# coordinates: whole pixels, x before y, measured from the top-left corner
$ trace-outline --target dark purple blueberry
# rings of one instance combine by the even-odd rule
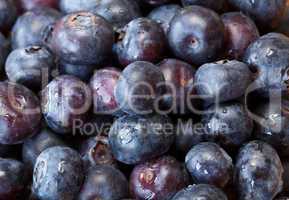
[[[277,32],[285,34],[288,38],[289,34],[289,30],[288,26],[289,20],[289,1],[286,1],[286,5],[285,10],[283,14],[282,18],[279,25],[278,26],[275,30]]]
[[[231,61],[224,60],[213,63],[208,63],[201,66],[197,71],[195,77],[195,86],[197,94],[201,96],[207,104],[213,103],[217,103],[224,102],[236,99],[244,95],[248,87],[252,80],[252,74],[248,66],[241,62],[235,60]]]
[[[39,90],[43,87],[45,87],[49,80],[51,71],[55,66],[55,60],[54,56],[48,49],[43,46],[28,46],[30,47],[16,49],[10,53],[6,61],[5,68],[7,76],[11,82],[16,82],[22,84],[31,89]]]
[[[30,90],[23,86],[9,82],[0,82],[0,128],[1,132],[0,137],[0,144],[14,144],[19,143],[35,134],[38,131],[41,120],[41,116],[40,105],[39,101],[35,95]]]
[[[283,91],[287,91],[287,88],[283,85],[287,86],[289,78],[288,77],[289,55],[289,38],[284,35],[277,33],[268,33],[260,38],[250,45],[246,52],[243,60],[251,67],[252,71],[256,72],[255,75],[254,87],[251,92],[256,92],[260,95],[266,97],[270,96],[270,92],[276,91],[279,92]]]
[[[51,147],[56,146],[65,146],[65,143],[54,133],[47,129],[43,129],[41,132],[33,137],[26,140],[24,142],[22,150],[22,157],[23,161],[25,164],[26,168],[33,171],[34,166],[37,158],[43,151]]]
[[[47,41],[49,33],[51,27],[55,22],[55,21],[61,17],[61,14],[57,11],[51,8],[39,8],[28,11],[18,18],[12,30],[11,34],[11,38],[12,48],[15,49],[20,48],[24,48],[28,46],[37,45],[48,45]]]
[[[89,169],[86,175],[86,178],[83,185],[78,197],[79,200],[101,199],[102,200],[117,200],[129,197],[129,190],[128,183],[124,175],[118,170],[110,166],[97,166]]]
[[[170,25],[170,23],[175,15],[179,12],[180,12],[181,8],[179,5],[175,4],[168,4],[170,5],[165,5],[158,7],[154,9],[149,13],[148,18],[154,20],[162,26],[164,33],[166,33],[167,35]]]
[[[192,185],[178,192],[171,200],[214,200],[227,200],[225,193],[216,187],[211,185],[201,184],[197,185]]]
[[[28,184],[27,177],[25,169],[25,165],[18,161],[10,159],[6,159],[0,158],[0,199],[3,200],[14,200],[23,199],[23,195]]]
[[[277,27],[283,15],[284,10],[286,6],[286,0],[228,0],[229,3],[238,10],[239,10],[253,18],[260,27],[272,28]]]
[[[222,104],[216,107],[212,106],[206,111],[203,117],[203,125],[205,129],[205,133],[208,140],[219,144],[226,149],[231,150],[239,147],[245,142],[250,139],[253,129],[253,122],[252,120],[246,111],[246,108],[242,105],[238,103],[225,103],[227,104]]]
[[[0,0],[0,31],[4,33],[9,33],[10,30],[14,23],[17,18],[17,9],[14,1],[12,0]]]
[[[70,148],[66,147],[58,147],[49,148],[42,152],[37,159],[34,169],[33,180],[33,184],[32,191],[36,198],[46,200],[50,199],[69,200],[73,200],[78,194],[82,185],[84,177],[84,171],[81,159],[78,153],[74,150]]]
[[[256,127],[254,132],[257,139],[264,141],[272,145],[278,152],[282,156],[289,156],[289,118],[288,113],[283,113],[283,111],[280,104],[272,102],[272,103],[261,103],[255,108],[254,113],[257,114],[258,120],[256,123]]]
[[[164,82],[165,81],[164,76],[160,69],[156,66],[148,62],[138,61],[131,64],[124,69],[116,86],[114,94],[117,102],[121,110],[127,113],[145,114],[149,114],[157,109],[155,106],[159,98],[165,93]]]
[[[86,165],[88,166],[105,165],[116,166],[117,164],[112,154],[111,148],[110,148],[107,136],[95,136],[97,137],[93,137],[89,138],[82,143],[80,147],[80,154],[82,157]]]
[[[114,94],[115,88],[121,73],[119,69],[113,68],[105,68],[96,71],[91,79],[90,84],[91,90],[92,88],[93,97],[94,113],[97,114],[114,114],[119,111],[119,108],[116,101]]]
[[[283,174],[283,169],[282,164],[278,155],[276,151],[269,145],[263,142],[259,141],[252,141],[242,148],[239,153],[237,160],[235,172],[235,183],[239,193],[239,198],[243,200],[262,199],[273,199],[282,189],[283,182],[282,178]]]
[[[184,188],[189,185],[189,176],[182,164],[178,162],[175,158],[169,156],[165,156],[160,158],[138,165],[134,168],[130,178],[130,188],[132,195],[137,199],[147,199],[148,197],[152,200],[168,200],[180,190]]]
[[[79,121],[83,123],[86,119],[86,115],[89,110],[91,106],[91,91],[89,87],[83,82],[79,79],[75,77],[67,75],[63,75],[56,78],[46,86],[42,92],[42,112],[49,127],[56,132],[62,134],[74,134],[74,127]]]
[[[21,6],[24,11],[35,9],[35,8],[48,7],[57,9],[58,7],[58,0],[20,0],[21,2]]]
[[[196,71],[194,67],[189,64],[177,59],[166,59],[159,63],[158,65],[164,75],[166,84],[166,92],[165,97],[163,103],[167,109],[172,111],[172,113],[179,114],[177,113],[184,114],[188,112],[192,106],[188,104],[187,99],[189,94],[193,93],[192,89],[194,82],[195,71]]]
[[[135,164],[146,161],[159,156],[167,152],[172,144],[174,140],[173,130],[171,122],[169,118],[165,116],[159,115],[155,115],[151,116],[125,116],[120,118],[115,121],[110,131],[109,136],[109,141],[114,157],[118,160],[124,163],[129,164]]]
[[[195,5],[209,8],[218,12],[221,12],[224,8],[226,4],[226,0],[216,0],[218,1],[214,0],[181,0],[181,1],[184,7],[185,6],[191,6]]]
[[[239,12],[229,12],[231,13],[226,13],[222,15],[222,19],[225,26],[226,35],[225,39],[225,43],[226,47],[225,56],[228,58],[234,59],[238,59],[238,60],[242,59],[246,50],[250,44],[259,38],[259,32],[255,24],[250,18],[243,14]]]
[[[130,22],[122,31],[119,36],[118,41],[116,48],[118,59],[122,66],[126,66],[136,61],[146,61],[150,62],[155,63],[159,61],[164,57],[166,49],[166,37],[163,31],[161,26],[156,22],[147,18],[139,18]]]
[[[111,25],[103,18],[99,16],[89,12],[77,12],[65,16],[55,23],[54,29],[52,33],[51,43],[51,47],[58,57],[60,57],[62,60],[72,64],[81,65],[87,65],[100,64],[110,56],[112,49],[114,34]]]
[[[6,60],[10,50],[10,43],[4,36],[0,31],[0,74],[2,73]]]
[[[88,82],[93,74],[93,73],[96,68],[96,66],[92,65],[79,65],[71,64],[67,62],[63,61],[60,61],[59,66],[59,68],[60,74],[65,75],[71,75],[77,77],[83,81],[87,82],[87,80]]]
[[[170,3],[173,1],[171,0],[141,0],[139,1],[153,6],[158,6],[164,4]]]
[[[194,64],[199,65],[216,60],[221,54],[223,49],[225,32],[224,29],[224,25],[220,17],[213,11],[209,9],[198,6],[191,6],[185,8],[176,15],[171,22],[168,34],[168,38],[170,46],[176,56],[190,63]]]
[[[186,166],[192,177],[195,183],[202,184],[209,184],[214,185],[218,187],[223,188],[232,180],[233,170],[233,162],[231,158],[221,147],[214,143],[200,143],[192,148],[188,153],[185,158]]]

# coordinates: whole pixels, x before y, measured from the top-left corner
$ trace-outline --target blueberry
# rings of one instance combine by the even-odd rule
[[[46,48],[42,46],[28,46],[30,47],[16,49],[10,53],[6,61],[5,68],[7,76],[10,81],[25,85],[28,88],[37,90],[41,89],[43,85],[49,81],[50,75],[51,70],[55,67],[55,59],[53,54]]]
[[[20,0],[21,2],[21,6],[24,11],[35,9],[35,8],[48,7],[57,9],[58,7],[58,0]]]
[[[283,191],[284,193],[288,193],[289,191],[289,162],[286,158],[285,161],[282,162],[284,170],[283,179]]]
[[[195,77],[195,87],[198,95],[202,96],[206,103],[223,102],[236,99],[244,95],[248,87],[252,80],[252,74],[248,66],[241,62],[233,60],[233,61],[222,60],[218,62],[212,63],[208,63],[201,66],[197,71]]]
[[[80,190],[84,177],[83,172],[83,168],[81,159],[78,153],[74,150],[70,148],[66,147],[58,147],[49,148],[42,152],[37,159],[34,169],[33,180],[33,188],[32,186],[33,193],[38,199],[45,200],[51,199],[66,200],[74,200]]]
[[[181,0],[181,1],[184,7],[185,6],[189,6],[196,5],[209,8],[216,11],[220,12],[223,11],[224,8],[226,4],[226,0],[217,0],[219,1],[211,0]]]
[[[96,68],[96,66],[92,65],[79,65],[71,64],[65,61],[60,61],[59,66],[59,70],[60,74],[65,75],[71,75],[76,77],[82,80],[83,81],[88,82],[93,74],[93,73]]]
[[[228,0],[228,1],[232,6],[246,14],[252,17],[260,27],[272,28],[276,27],[279,23],[282,17],[284,10],[286,6],[286,0],[259,0],[255,1],[249,0]]]
[[[254,83],[254,87],[252,92],[257,92],[259,96],[268,97],[270,92],[275,91],[287,91],[286,86],[284,89],[284,84],[287,85],[288,78],[287,72],[289,64],[289,39],[284,35],[277,33],[269,33],[264,35],[250,45],[246,51],[244,58],[244,62],[251,66],[252,71],[255,72],[256,77]]]
[[[131,64],[125,68],[120,77],[116,85],[115,92],[114,92],[117,103],[124,112],[134,114],[132,113],[141,114],[149,114],[156,110],[155,105],[160,97],[165,93],[165,89],[163,84],[165,80],[163,75],[160,69],[156,66],[148,62],[138,61]]]
[[[86,119],[87,113],[89,111],[91,104],[91,92],[89,87],[83,82],[79,79],[75,77],[67,75],[63,75],[56,78],[45,87],[41,94],[42,96],[42,112],[49,127],[54,131],[61,134],[67,134],[69,133],[74,134],[74,127],[79,121],[83,123]]]
[[[213,11],[209,9],[198,6],[191,6],[185,8],[176,15],[171,22],[170,27],[168,33],[168,38],[170,46],[176,56],[190,63],[198,65],[213,61],[219,57],[221,53],[223,48],[225,32],[224,29],[224,25],[220,17]]]
[[[128,183],[124,175],[118,170],[110,166],[95,166],[97,167],[90,168],[87,173],[86,178],[83,185],[78,197],[79,200],[97,199],[108,200],[116,200],[129,197]]]
[[[181,10],[181,7],[179,5],[175,4],[167,4],[169,5],[165,5],[158,7],[157,7],[150,12],[148,16],[148,18],[149,18],[156,21],[157,22],[162,26],[164,33],[166,33],[167,35],[170,25],[170,23],[175,15]]]
[[[17,8],[14,1],[12,0],[1,0],[0,3],[0,31],[6,33],[8,33],[13,25],[17,17]]]
[[[172,199],[173,200],[185,200],[183,199],[190,200],[195,200],[199,199],[206,200],[227,200],[227,198],[225,194],[219,189],[214,186],[210,185],[202,184],[198,184],[200,185],[192,185],[178,192]]]
[[[157,6],[165,4],[172,2],[172,0],[139,0],[142,2],[153,6]]]
[[[169,156],[166,156],[138,165],[134,168],[130,178],[130,188],[132,192],[134,197],[138,199],[147,199],[148,196],[152,200],[166,200],[171,199],[172,196],[182,189],[189,185],[189,176],[183,166],[174,158]]]
[[[51,27],[55,22],[56,20],[60,18],[61,14],[57,11],[51,8],[37,8],[39,9],[34,9],[25,13],[17,19],[16,23],[13,27],[11,34],[11,41],[13,49],[22,48],[33,45],[49,45],[47,40],[49,36]]]
[[[6,159],[0,158],[0,175],[1,173],[0,180],[0,199],[3,200],[14,200],[23,198],[23,193],[25,192],[28,182],[24,164],[18,161],[10,159]]]
[[[214,143],[200,143],[192,148],[188,153],[185,160],[186,166],[192,177],[196,184],[197,183],[210,184],[219,187],[223,188],[232,180],[233,170],[233,163],[230,157],[221,147]]]
[[[52,33],[51,43],[51,47],[56,54],[58,56],[64,61],[72,64],[81,65],[87,65],[100,64],[105,61],[112,51],[113,37],[113,31],[111,25],[103,18],[99,16],[89,12],[77,12],[65,16],[55,23],[54,29]],[[72,37],[75,40],[71,40]]]
[[[222,15],[222,19],[225,26],[226,35],[225,40],[226,51],[225,52],[225,56],[232,59],[236,59],[241,60],[243,57],[246,50],[250,44],[259,38],[259,32],[254,22],[250,18],[243,14],[239,12],[230,12]]]
[[[278,152],[281,156],[289,156],[289,119],[286,113],[282,113],[282,109],[280,105],[276,103],[262,103],[264,104],[259,104],[255,111],[253,112],[255,113],[260,117],[262,117],[256,123],[256,127],[254,132],[256,138],[266,142],[272,145]]]
[[[37,98],[30,90],[23,86],[9,82],[0,82],[0,131],[1,129],[0,142],[2,144],[14,144],[19,143],[35,134],[38,131],[41,120],[40,104]]]
[[[278,155],[274,149],[269,145],[263,142],[259,141],[252,141],[243,147],[240,151],[237,160],[235,172],[235,183],[239,193],[239,198],[243,200],[262,199],[273,199],[282,189],[283,182],[282,178],[283,174],[283,168],[280,160]]]
[[[289,197],[282,196],[282,197],[275,198],[274,200],[289,200]]]
[[[113,156],[111,149],[109,145],[108,138],[107,136],[98,136],[94,137],[91,137],[87,139],[83,142],[82,143],[80,147],[80,154],[82,157],[86,165],[89,166],[104,165],[117,166],[116,160]]]
[[[286,7],[284,13],[282,17],[279,25],[277,26],[279,27],[276,27],[275,31],[281,33],[285,34],[288,38],[289,34],[289,30],[287,25],[289,21],[289,3],[287,0],[286,2]]]
[[[156,22],[147,18],[139,18],[132,21],[124,28],[122,32],[119,36],[117,46],[116,45],[117,51],[118,59],[122,66],[126,66],[136,61],[146,61],[150,62],[155,63],[161,60],[164,56],[166,49],[166,37],[163,31],[161,26]]]
[[[119,69],[113,68],[104,68],[96,71],[91,79],[90,84],[93,93],[93,97],[94,113],[97,114],[115,114],[120,111],[119,110],[114,94],[114,91],[119,78],[121,73]]]
[[[245,107],[238,103],[225,103],[227,104],[222,104],[215,108],[214,105],[207,110],[207,114],[204,115],[202,122],[205,129],[207,140],[218,143],[219,144],[226,149],[231,150],[235,149],[241,146],[245,142],[250,139],[253,129],[253,122],[246,111]]]
[[[134,164],[147,161],[148,160],[159,156],[167,152],[172,144],[174,139],[174,136],[172,132],[171,123],[168,117],[160,115],[154,115],[152,116],[145,116],[141,117],[137,116],[125,116],[120,118],[115,121],[110,131],[109,136],[109,142],[112,149],[113,154],[116,159],[124,163],[129,164]]]
[[[25,164],[26,168],[33,171],[34,166],[37,158],[43,151],[51,147],[56,146],[65,146],[65,143],[54,133],[47,129],[43,129],[41,132],[33,137],[26,140],[24,142],[22,150],[22,157],[23,161]]]
[[[60,10],[64,13],[70,13],[82,11],[89,11],[93,8],[97,7],[97,6],[99,3],[99,1],[91,0],[72,0],[74,1],[68,0],[59,0],[59,4]]]
[[[187,99],[190,94],[195,92],[192,89],[194,82],[195,71],[195,67],[191,66],[191,65],[180,60],[174,59],[166,59],[159,63],[158,65],[163,73],[165,78],[166,86],[166,92],[165,97],[163,103],[167,109],[172,110],[172,113],[177,114],[184,114],[192,110],[190,105],[186,105],[188,104]]]

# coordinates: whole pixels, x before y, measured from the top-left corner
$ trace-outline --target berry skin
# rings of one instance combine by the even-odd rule
[[[42,46],[28,46],[30,47],[16,49],[10,53],[6,61],[5,67],[7,76],[10,81],[18,83],[24,85],[29,88],[36,90],[40,90],[44,80],[48,81],[50,77],[50,72],[55,66],[54,57],[52,53],[46,48]]]
[[[130,165],[139,163],[144,162],[151,159],[159,156],[167,152],[172,144],[174,140],[174,136],[171,129],[167,126],[172,125],[168,117],[160,115],[155,115],[151,116],[145,116],[141,117],[137,116],[125,116],[120,118],[115,121],[111,128],[109,135],[109,141],[114,157],[119,161]]]
[[[9,82],[0,82],[0,128],[1,132],[0,137],[0,144],[13,144],[22,143],[26,139],[38,132],[41,120],[40,103],[36,96],[28,89],[24,86]]]
[[[156,8],[151,11],[147,17],[159,23],[163,29],[164,33],[167,34],[170,26],[170,23],[175,15],[181,10],[181,7],[179,5],[175,4],[167,4],[169,5],[164,5]]]
[[[149,196],[151,200],[165,200],[169,199],[177,192],[185,187],[189,184],[189,176],[182,164],[178,162],[175,158],[169,156],[165,156],[136,166],[131,174],[130,183],[130,188],[134,197],[138,199],[145,199]]]
[[[62,134],[67,134],[72,133],[74,126],[78,121],[82,122],[86,121],[87,112],[88,112],[91,106],[91,102],[92,98],[90,88],[83,82],[79,79],[75,77],[68,75],[63,75],[57,77],[46,86],[42,92],[42,112],[45,118],[47,124],[51,129],[57,133]]]
[[[10,44],[8,40],[6,39],[2,33],[0,33],[0,74],[4,71],[3,69],[8,55],[10,50]]]
[[[262,199],[273,199],[282,189],[283,182],[282,178],[283,174],[283,169],[282,164],[278,155],[274,149],[269,145],[263,142],[259,141],[253,141],[245,145],[240,151],[237,160],[235,171],[235,184],[238,189],[239,195],[239,199],[243,200]]]
[[[264,35],[257,40],[249,46],[245,53],[243,61],[249,65],[255,73],[255,79],[254,83],[256,88],[253,92],[257,93],[260,97],[268,97],[270,92],[273,91],[279,92],[283,91],[287,91],[286,86],[289,79],[287,74],[289,63],[289,38],[282,34],[276,33],[269,33]]]
[[[114,37],[112,28],[110,24],[103,18],[99,16],[89,12],[77,12],[65,16],[56,22],[51,38],[51,48],[62,60],[72,64],[79,65],[91,65],[95,64],[97,65],[103,63],[112,52],[113,39]],[[71,40],[72,37],[75,40]]]
[[[132,21],[123,29],[123,33],[120,34],[116,48],[118,59],[120,63],[124,67],[136,61],[146,61],[150,62],[155,63],[161,60],[164,56],[166,49],[166,37],[161,26],[156,22],[147,18],[139,18]]]
[[[23,161],[28,169],[33,171],[34,166],[37,158],[43,151],[51,147],[56,146],[65,146],[65,143],[54,133],[47,129],[43,129],[41,132],[33,137],[26,140],[24,142],[22,150],[22,157]]]
[[[221,12],[224,8],[226,1],[227,0],[217,0],[219,1],[211,0],[180,0],[182,1],[182,5],[185,7],[186,6],[190,6],[195,5],[209,8],[218,12]]]
[[[233,61],[222,60],[214,63],[210,63],[202,65],[197,71],[195,77],[195,87],[198,95],[205,96],[204,100],[207,104],[219,102],[224,102],[238,98],[244,95],[248,87],[252,80],[252,74],[248,66],[241,62],[233,60]]]
[[[183,199],[190,200],[200,200],[198,199],[207,200],[227,200],[227,198],[226,196],[221,190],[214,186],[210,185],[202,184],[198,184],[200,185],[192,185],[178,192],[171,200],[185,200]]]
[[[28,185],[28,181],[25,169],[25,165],[22,163],[18,161],[10,159],[6,159],[0,158],[0,170],[1,174],[0,179],[0,200],[13,200],[22,199],[27,185]]]
[[[192,64],[199,65],[216,60],[220,56],[223,49],[225,32],[224,29],[224,25],[220,17],[213,11],[209,9],[198,6],[191,6],[185,8],[176,15],[171,22],[168,34],[168,40],[171,48],[175,55],[183,60],[188,62]]]
[[[90,86],[92,90],[93,95],[94,113],[97,114],[115,114],[117,113],[119,109],[114,95],[115,88],[121,73],[119,69],[113,68],[102,68],[104,69],[96,70],[90,82]]]
[[[232,160],[228,154],[220,147],[214,143],[200,143],[192,148],[187,155],[185,160],[187,168],[191,175],[193,179],[196,183],[210,184],[218,187],[223,188],[232,180],[233,170],[233,164]]]
[[[0,3],[0,31],[4,33],[9,33],[10,30],[14,23],[17,18],[17,8],[14,1],[12,0],[1,0]]]
[[[248,15],[261,27],[270,28],[274,28],[279,25],[281,18],[282,20],[283,13],[286,6],[286,0],[258,0],[254,1],[248,0],[228,0],[229,3],[238,10],[239,10]]]
[[[47,46],[49,45],[48,41],[51,28],[58,18],[59,19],[62,15],[57,11],[51,8],[37,8],[39,9],[34,9],[25,13],[19,17],[13,27],[11,34],[11,43],[13,49],[22,48],[29,46],[37,45],[41,46],[43,45]],[[37,24],[37,26],[34,25]]]
[[[92,65],[76,65],[68,63],[64,61],[60,61],[59,66],[59,70],[61,75],[71,75],[76,77],[80,79],[85,82],[88,82],[93,74],[94,70],[95,70],[96,66]]]
[[[80,154],[86,165],[87,166],[108,165],[113,166],[117,166],[116,160],[113,157],[111,149],[109,145],[108,138],[107,136],[95,136],[97,137],[93,137],[89,138],[82,143],[80,147]]]
[[[246,111],[245,107],[238,103],[225,103],[227,104],[222,104],[215,108],[212,106],[207,110],[208,114],[204,115],[202,121],[203,125],[206,127],[205,131],[207,140],[220,144],[224,148],[229,151],[240,147],[244,143],[251,138],[252,133],[253,129],[253,122]]]
[[[142,1],[144,3],[148,4],[152,6],[157,6],[165,4],[172,2],[172,0],[139,0]]]
[[[43,199],[74,200],[80,190],[84,177],[83,172],[83,168],[81,159],[78,153],[74,150],[70,148],[66,147],[51,147],[42,152],[37,159],[34,169],[33,178],[33,186],[32,188],[34,196],[39,199]]]
[[[174,114],[183,114],[187,113],[192,110],[187,106],[187,97],[190,93],[194,93],[194,91],[191,91],[193,86],[195,73],[195,68],[189,64],[177,59],[166,59],[159,63],[158,65],[164,75],[166,84],[166,92],[165,97],[163,102],[164,106],[168,109],[172,109]]]
[[[239,12],[229,12],[231,13],[226,13],[222,15],[222,19],[225,26],[226,35],[225,40],[226,47],[225,56],[229,58],[234,59],[241,60],[243,57],[246,50],[250,44],[259,38],[259,32],[255,24],[250,18],[243,14]]]
[[[110,166],[104,166],[98,165],[100,166],[93,167],[88,170],[84,183],[78,197],[79,200],[97,199],[108,200],[115,200],[124,199],[129,197],[129,190],[128,183],[124,175],[118,170]]]
[[[160,69],[156,66],[148,62],[138,61],[131,64],[124,69],[116,85],[114,94],[117,102],[121,110],[127,113],[132,114],[150,114],[156,109],[154,104],[158,103],[157,100],[165,93],[164,82],[165,81],[164,76]]]

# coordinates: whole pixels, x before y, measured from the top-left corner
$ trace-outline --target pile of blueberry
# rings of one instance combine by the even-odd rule
[[[0,0],[0,200],[123,200],[127,199],[144,200],[289,200],[289,0]]]

